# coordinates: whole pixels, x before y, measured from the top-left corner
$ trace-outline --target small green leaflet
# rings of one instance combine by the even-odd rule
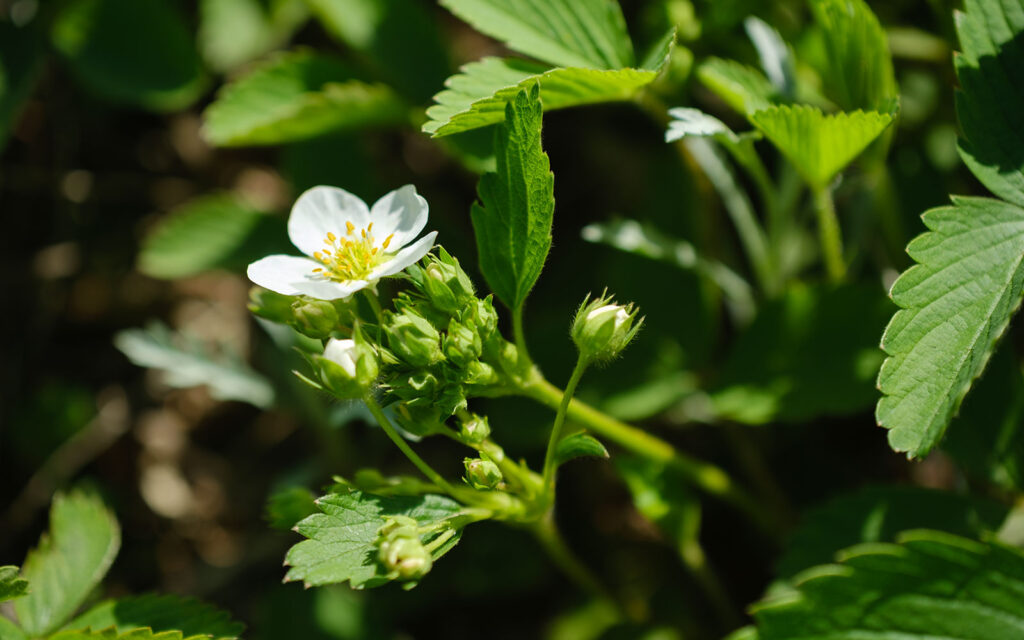
[[[867,111],[842,112],[826,115],[818,108],[804,105],[786,106],[769,107],[755,112],[749,116],[752,123],[790,160],[805,179],[816,188],[825,188],[837,174],[851,162],[893,122],[893,116],[886,113]]]
[[[78,80],[90,91],[100,97],[114,102],[131,104],[158,111],[180,110],[195,101],[205,89],[208,79],[204,72],[191,34],[177,3],[169,0],[73,0],[61,5],[51,32],[52,43]]]
[[[480,31],[505,43],[509,48],[552,65],[601,69],[617,69],[630,66],[634,60],[633,49],[621,10],[616,0],[455,0],[441,0],[442,5]]]
[[[121,330],[114,338],[114,345],[136,365],[158,369],[164,372],[164,380],[168,385],[179,388],[207,385],[213,397],[223,400],[238,400],[262,408],[270,406],[274,399],[274,391],[269,382],[238,357],[223,349],[221,353],[215,352],[194,338],[174,333],[164,325],[157,322],[149,325],[144,329]]]
[[[18,566],[0,566],[0,602],[11,600],[23,596],[28,592],[29,584],[27,580],[20,578]]]
[[[556,466],[559,466],[571,460],[581,457],[588,457],[609,458],[609,453],[603,444],[595,438],[587,434],[577,433],[564,438],[558,443],[555,454]]]
[[[281,46],[309,16],[304,0],[274,0],[268,3],[257,0],[200,0],[199,12],[198,46],[206,62],[217,71],[229,71]]]
[[[407,107],[387,86],[355,80],[345,64],[331,57],[304,51],[279,54],[250,73],[225,86],[204,113],[204,135],[215,146],[271,145],[302,140],[334,132],[378,126],[394,126],[407,122]]]
[[[541,145],[542,109],[539,97],[540,85],[536,84],[530,89],[519,92],[506,107],[506,118],[495,134],[496,171],[482,176],[477,187],[479,201],[474,203],[471,214],[477,241],[480,268],[492,290],[511,309],[520,308],[540,274],[550,248],[554,207],[553,180],[549,160]]]
[[[65,626],[65,630],[96,631],[112,628],[121,634],[140,629],[146,629],[156,632],[170,631],[179,632],[187,638],[198,637],[210,640],[236,640],[244,629],[244,625],[231,620],[228,613],[196,600],[169,595],[145,595],[117,600],[109,600],[97,605]]]
[[[98,496],[82,491],[75,491],[70,493],[56,496],[51,507],[49,532],[41,538],[38,546],[28,554],[23,566],[23,576],[31,584],[31,592],[13,603],[24,630],[32,637],[45,635],[60,627],[76,610],[105,576],[116,556],[121,544],[120,528],[116,519]]]
[[[918,263],[903,274],[892,286],[891,297],[902,308],[893,317],[882,338],[882,347],[889,356],[879,374],[878,385],[884,396],[878,403],[876,415],[879,424],[890,429],[889,442],[893,449],[918,458],[936,446],[975,378],[982,372],[998,340],[1021,301],[1024,290],[1024,209],[994,199],[953,197],[953,206],[930,210],[922,218],[929,231],[909,243],[907,252]]]
[[[747,631],[740,637],[770,640],[835,640],[868,639],[933,640],[944,638],[962,640],[1017,640],[1024,636],[1024,557],[1019,550],[993,543],[982,543],[937,531],[917,530],[900,534],[897,544],[872,543],[855,546],[840,553],[839,564],[818,566],[798,575],[794,592],[767,599],[752,608],[758,632]]]
[[[311,491],[303,487],[292,487],[273,492],[268,499],[265,511],[266,518],[271,527],[280,530],[290,530],[301,520],[317,512],[316,499]]]
[[[347,582],[355,589],[372,588],[388,582],[377,561],[376,538],[386,516],[402,515],[416,519],[421,526],[439,522],[458,514],[462,508],[460,504],[446,497],[438,495],[385,497],[357,491],[346,493],[334,493],[321,497],[316,503],[321,512],[310,516],[296,524],[296,531],[309,539],[297,544],[290,549],[286,557],[286,565],[291,566],[284,581],[303,581],[308,587]],[[457,544],[462,532],[458,533],[432,553],[435,560]],[[438,534],[431,534],[422,541],[426,543]]]
[[[737,112],[745,115],[768,107],[775,101],[777,90],[762,72],[752,67],[733,61],[713,57],[704,61],[697,69],[696,73],[699,80]]]
[[[541,88],[541,100],[546,111],[583,105],[632,99],[638,91],[656,78],[659,70],[625,68],[614,70],[601,70],[582,68],[550,68],[526,60],[489,57],[463,66],[458,74],[451,77],[445,82],[446,89],[433,97],[436,104],[427,109],[428,120],[423,126],[423,131],[438,137],[479,128],[500,122],[504,119],[505,107],[517,93],[539,83]]]

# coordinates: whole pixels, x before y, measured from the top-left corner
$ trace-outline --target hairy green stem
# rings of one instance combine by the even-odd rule
[[[834,282],[840,282],[844,280],[846,275],[846,268],[843,255],[843,248],[841,231],[832,197],[831,190],[827,187],[814,189],[815,211],[818,219],[819,235],[825,266],[830,280]]]
[[[512,320],[514,340],[521,357],[525,357],[527,361],[531,361],[525,338],[525,334],[523,324],[523,304],[512,310]]]
[[[551,504],[554,500],[554,491],[556,464],[556,451],[564,430],[564,426],[571,399],[580,380],[588,365],[588,361],[583,356],[579,357],[560,400],[546,450],[542,475],[543,479],[543,485],[542,494],[546,503]]]

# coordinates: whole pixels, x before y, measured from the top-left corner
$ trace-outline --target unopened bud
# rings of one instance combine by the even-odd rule
[[[390,350],[401,360],[412,366],[420,367],[435,364],[443,359],[440,343],[440,333],[421,315],[409,307],[398,314],[389,314],[383,327],[388,339]]]
[[[292,317],[291,305],[295,298],[291,296],[287,296],[258,287],[251,287],[249,294],[249,303],[248,308],[253,314],[276,323],[287,323],[291,321]]]
[[[620,353],[635,336],[643,322],[643,318],[636,319],[636,311],[632,304],[623,306],[615,303],[613,298],[602,296],[590,302],[585,301],[578,311],[572,327],[572,337],[578,348],[582,358],[594,361],[600,361],[612,359]]]
[[[438,257],[428,256],[429,263],[425,269],[422,281],[423,291],[434,307],[449,314],[453,314],[462,309],[466,303],[475,297],[474,288],[471,281],[459,264],[458,260],[453,257],[443,247],[438,250]]]
[[[480,357],[483,347],[479,334],[471,328],[453,319],[449,324],[444,341],[444,352],[446,357],[457,366],[464,367]]]
[[[359,397],[374,384],[379,374],[379,364],[376,354],[371,346],[364,342],[361,332],[357,330],[354,339],[330,339],[322,356],[313,357],[320,367],[320,377],[326,387],[340,397],[348,398]]]
[[[331,301],[317,299],[306,297],[302,297],[294,300],[291,304],[291,319],[289,324],[299,332],[311,338],[318,339],[329,337],[333,331],[339,327],[339,316],[337,310]]]
[[[493,461],[477,458],[466,458],[464,461],[466,482],[475,489],[482,490],[490,490],[495,488],[500,484],[503,479],[503,475],[497,465]]]
[[[469,418],[462,421],[460,425],[460,432],[462,436],[467,442],[474,443],[478,443],[482,442],[490,436],[491,431],[488,420],[485,416],[481,416],[476,414],[471,414]]]
[[[423,577],[431,570],[433,561],[430,553],[424,546],[418,537],[399,537],[382,542],[379,547],[379,560],[386,570],[388,578],[403,580],[417,580]]]

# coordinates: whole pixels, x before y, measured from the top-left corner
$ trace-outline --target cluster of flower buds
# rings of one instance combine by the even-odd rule
[[[378,560],[386,571],[386,578],[393,580],[415,581],[422,578],[431,570],[433,562],[431,554],[425,547],[420,538],[417,521],[409,516],[389,516],[385,523],[380,529],[375,543],[378,548]]]
[[[592,301],[588,295],[577,312],[571,331],[572,338],[578,349],[581,358],[589,362],[604,362],[615,358],[633,339],[642,325],[644,318],[637,318],[637,311],[632,304],[624,305],[617,304],[612,297],[603,294]]]
[[[275,322],[289,325],[302,334],[315,339],[322,339],[347,335],[351,332],[356,318],[351,300],[322,300],[306,296],[287,296],[264,289],[253,288],[250,293],[249,310],[256,315]]]

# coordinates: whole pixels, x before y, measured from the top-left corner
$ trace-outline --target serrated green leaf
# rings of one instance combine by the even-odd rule
[[[49,640],[204,640],[199,636],[195,636],[185,639],[180,631],[172,631],[154,632],[149,629],[143,628],[129,631],[120,634],[114,629],[108,629],[97,631],[83,631],[79,630],[63,631],[50,636]]]
[[[894,315],[882,339],[882,347],[889,356],[879,373],[878,385],[884,397],[879,400],[876,415],[879,425],[888,428],[891,448],[914,457],[923,455],[936,446],[975,378],[982,372],[998,340],[1021,301],[1024,282],[1024,209],[994,199],[953,197],[953,206],[927,211],[922,218],[929,231],[908,244],[908,254],[918,263],[903,274],[893,285],[891,296],[902,309]]]
[[[216,353],[196,340],[170,331],[166,326],[159,323],[152,323],[144,329],[132,329],[119,332],[114,339],[114,345],[136,365],[161,370],[168,385],[178,388],[185,388],[206,385],[213,397],[223,400],[235,400],[248,403],[261,408],[269,407],[274,401],[274,391],[268,381],[239,358],[229,352]]]
[[[317,512],[316,499],[311,491],[303,487],[290,487],[273,493],[268,499],[266,507],[266,517],[271,527],[280,530],[290,530],[301,520]]]
[[[811,5],[816,21],[822,30],[826,66],[821,71],[825,92],[840,108],[850,111],[858,109],[888,111],[898,92],[886,33],[866,2],[862,0],[812,0]]]
[[[475,233],[481,270],[493,292],[513,310],[521,307],[540,274],[551,245],[551,229],[554,209],[553,180],[548,157],[541,147],[542,109],[539,99],[540,86],[535,84],[532,89],[520,91],[506,107],[506,120],[498,129],[495,136],[496,172],[482,175],[477,188],[479,200],[474,203],[471,214]]]
[[[38,30],[32,27],[17,28],[8,22],[0,22],[0,152],[5,145],[11,129],[15,125],[23,105],[33,90],[43,69],[46,53],[43,39]]]
[[[66,625],[64,630],[106,630],[112,628],[120,635],[140,629],[147,629],[153,632],[179,632],[187,638],[197,637],[212,640],[234,640],[244,631],[244,625],[232,620],[228,613],[198,600],[169,595],[145,595],[102,602]]]
[[[816,188],[825,188],[836,175],[850,163],[893,122],[893,115],[874,111],[841,112],[827,115],[817,108],[804,105],[769,107],[755,112],[749,116],[752,123],[790,160],[805,179]]]
[[[607,69],[619,69],[633,64],[633,49],[620,8],[616,0],[546,0],[542,3],[531,0],[441,0],[442,5],[480,31],[503,42],[511,49],[556,66]]]
[[[696,72],[700,82],[717,95],[736,111],[747,115],[770,106],[778,100],[778,91],[764,74],[755,68],[730,60],[712,57],[700,64]]]
[[[187,277],[214,269],[244,270],[246,265],[264,255],[286,252],[289,248],[281,238],[286,237],[284,221],[248,207],[232,195],[218,194],[203,197],[188,203],[173,212],[153,229],[143,241],[138,258],[138,270],[154,278],[173,279]]]
[[[192,37],[176,4],[165,0],[142,2],[135,0],[73,0],[62,8],[53,25],[51,35],[54,48],[63,56],[66,64],[86,88],[102,98],[158,111],[172,111],[186,107],[196,100],[206,87],[207,81]]]
[[[450,67],[438,28],[438,19],[424,8],[429,4],[405,0],[305,0],[329,32],[348,47],[363,54],[375,75],[389,84],[396,90],[417,103],[427,100],[450,72]]]
[[[223,88],[215,101],[204,112],[204,135],[212,144],[220,146],[268,145],[303,140],[334,132],[380,126],[395,126],[407,122],[407,108],[388,86],[357,81],[342,62],[331,57],[302,51],[277,55],[258,68]]]
[[[957,15],[957,26],[962,52],[955,60],[960,89],[956,97],[957,117],[965,139],[961,140],[961,155],[973,174],[995,195],[1024,207],[1024,52],[1019,44],[1024,30],[1024,3],[1019,0],[968,0],[965,4],[965,12]]]
[[[876,396],[874,380],[883,355],[877,348],[877,336],[893,309],[880,287],[865,285],[838,286],[792,287],[781,297],[762,306],[753,322],[737,339],[710,391],[712,405],[717,416],[748,424],[762,424],[774,421],[797,422],[824,415],[845,415],[866,409]],[[829,349],[820,349],[821,344],[829,344]]]
[[[120,528],[115,517],[98,496],[82,491],[74,491],[67,494],[57,494],[51,507],[49,532],[41,538],[38,546],[27,555],[21,575],[31,583],[31,593],[14,602],[14,607],[23,628],[30,637],[45,635],[60,627],[75,611],[106,574],[117,555],[121,541]]]
[[[910,486],[872,486],[836,498],[803,514],[800,525],[791,535],[777,566],[777,577],[789,578],[810,567],[831,562],[841,549],[860,543],[895,541],[899,532],[911,529],[940,528],[947,533],[975,538],[997,531],[1008,513],[1007,506],[978,497]]]
[[[901,534],[898,544],[874,543],[850,548],[842,554],[840,564],[817,567],[797,576],[796,593],[757,604],[753,610],[760,640],[877,640],[934,640],[938,638],[964,640],[1014,640],[1024,635],[1024,556],[1020,551],[994,543],[981,543],[941,532],[918,530]]]
[[[20,577],[18,566],[0,566],[0,603],[24,596],[28,592],[29,586],[28,581]]]
[[[0,640],[28,640],[28,637],[12,622],[0,614]]]
[[[610,458],[609,453],[603,444],[595,438],[585,433],[576,433],[564,438],[558,443],[555,454],[555,464],[559,466],[571,460],[581,457],[587,457]]]
[[[510,103],[518,93],[539,83],[541,100],[545,111],[598,103],[631,100],[639,90],[657,77],[658,71],[637,69],[600,70],[580,68],[549,68],[529,61],[511,58],[506,59],[490,57],[463,66],[458,74],[449,78],[445,83],[447,89],[434,96],[435,105],[427,109],[428,122],[423,125],[423,130],[435,137],[448,135],[499,123],[504,119],[506,105]]]
[[[206,62],[216,71],[229,71],[281,46],[307,18],[308,14],[304,0],[272,0],[265,2],[258,0],[201,0],[199,8],[198,46]]]
[[[295,530],[309,539],[292,546],[286,557],[286,564],[291,567],[286,576],[285,581],[303,581],[308,587],[348,582],[353,589],[372,588],[389,582],[377,561],[377,550],[374,543],[386,516],[402,515],[416,519],[422,526],[442,521],[458,514],[461,509],[459,503],[440,495],[382,497],[357,491],[346,493],[334,493],[324,496],[316,502],[321,513],[312,515],[298,523]],[[453,538],[432,553],[436,560],[458,543],[459,532]],[[422,538],[425,543],[437,536],[435,532]]]

